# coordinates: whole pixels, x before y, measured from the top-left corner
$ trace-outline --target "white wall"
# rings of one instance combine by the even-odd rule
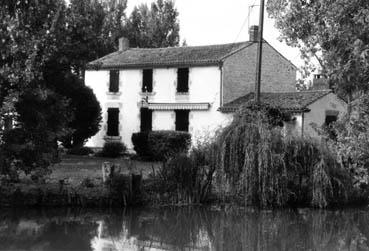
[[[309,106],[307,107],[312,111],[305,113],[304,118],[304,135],[308,135],[312,137],[320,137],[314,128],[314,124],[319,127],[323,125],[325,121],[326,113],[327,110],[334,110],[339,112],[339,118],[346,112],[347,108],[347,104],[336,95],[331,93],[318,100]]]
[[[153,70],[153,95],[149,95],[149,102],[160,103],[210,103],[210,109],[205,111],[190,111],[189,126],[190,133],[193,135],[193,143],[198,139],[208,135],[216,129],[229,123],[232,117],[232,114],[224,114],[218,111],[220,104],[220,93],[221,75],[219,67],[198,67],[190,68],[189,75],[189,95],[176,95],[177,68],[162,68]],[[141,100],[143,96],[140,94],[142,85],[142,70],[120,70],[120,87],[119,95],[108,94],[109,76],[109,71],[104,70],[98,71],[87,70],[85,76],[85,83],[92,88],[99,101],[102,108],[103,118],[100,132],[87,142],[87,146],[96,147],[102,147],[104,143],[104,136],[106,135],[107,109],[110,107],[120,107],[120,136],[129,149],[133,148],[131,137],[132,133],[140,131],[140,110]],[[153,113],[153,130],[175,130],[175,115],[174,111],[161,111],[155,110]]]
[[[302,136],[302,122],[303,124],[302,114],[300,113],[297,113],[292,115],[293,119],[294,117],[293,121],[288,122],[284,122],[284,125],[283,132],[285,136],[290,135],[298,136]]]

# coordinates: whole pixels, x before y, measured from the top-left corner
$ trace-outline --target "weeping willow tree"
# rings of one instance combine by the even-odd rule
[[[219,147],[218,161],[216,161],[216,189],[225,197],[231,197],[238,200],[243,200],[246,205],[252,205],[262,207],[276,207],[284,206],[290,203],[307,204],[318,207],[326,207],[330,201],[345,197],[345,192],[348,185],[345,170],[336,163],[334,155],[329,150],[312,140],[293,137],[284,137],[282,131],[283,122],[289,120],[289,115],[282,112],[278,109],[265,105],[249,105],[241,108],[235,115],[233,122],[217,136],[216,143]]]

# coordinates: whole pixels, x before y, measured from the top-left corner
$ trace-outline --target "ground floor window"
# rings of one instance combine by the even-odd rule
[[[176,110],[175,113],[176,117],[175,115],[175,127],[176,131],[189,131],[189,110]]]
[[[107,136],[119,136],[119,108],[109,108],[108,110],[107,129]]]
[[[141,122],[140,127],[141,132],[151,131],[152,129],[152,110],[150,110],[147,108],[141,108],[140,113],[140,118]]]

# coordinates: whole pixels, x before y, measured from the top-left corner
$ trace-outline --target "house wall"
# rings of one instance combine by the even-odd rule
[[[338,117],[340,118],[347,110],[347,104],[342,100],[334,93],[330,93],[307,107],[311,111],[304,114],[304,135],[308,135],[312,137],[319,137],[318,132],[313,128],[320,127],[324,124],[326,115],[326,111],[329,110],[338,111],[339,113]]]
[[[178,95],[176,92],[177,68],[162,68],[153,70],[153,93],[148,96],[149,102],[158,103],[198,103],[203,102],[210,103],[210,109],[205,111],[190,111],[189,126],[189,131],[193,136],[193,143],[203,136],[209,134],[208,130],[213,130],[230,122],[233,116],[217,111],[220,106],[220,91],[221,75],[219,67],[215,66],[207,67],[196,67],[190,68],[189,75],[189,95]],[[85,83],[92,88],[101,105],[103,118],[101,122],[101,131],[88,141],[86,145],[92,147],[102,147],[105,141],[104,138],[106,134],[107,124],[107,109],[111,107],[120,107],[120,136],[129,149],[133,148],[131,137],[132,133],[140,132],[140,113],[141,101],[144,95],[141,95],[142,79],[142,69],[134,69],[130,70],[121,70],[119,75],[120,87],[118,95],[108,93],[109,79],[109,71],[102,70],[98,71],[87,70],[85,76]],[[163,111],[153,110],[152,125],[153,130],[175,130],[175,115],[174,111]]]
[[[223,81],[223,104],[227,103],[250,92],[254,92],[255,87],[257,48],[257,43],[253,43],[253,44],[226,58],[223,64],[223,70],[224,74]],[[272,47],[267,43],[263,43],[262,66],[261,91],[264,92],[290,92],[296,90],[296,70],[295,66],[280,54]]]
[[[303,117],[302,113],[296,113],[291,116],[295,119],[292,120],[294,121],[286,122],[284,124],[283,132],[285,136],[290,135],[298,136],[302,136],[302,129],[303,121]]]

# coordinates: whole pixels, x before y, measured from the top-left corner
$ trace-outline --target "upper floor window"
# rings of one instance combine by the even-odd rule
[[[119,108],[108,108],[107,128],[107,136],[119,136]]]
[[[151,69],[144,69],[143,72],[142,88],[142,92],[152,92],[153,88],[153,70]]]
[[[189,69],[187,68],[179,68],[177,72],[177,92],[180,93],[187,93],[189,90]]]
[[[109,92],[118,92],[119,90],[119,71],[117,70],[111,70],[110,73]]]

